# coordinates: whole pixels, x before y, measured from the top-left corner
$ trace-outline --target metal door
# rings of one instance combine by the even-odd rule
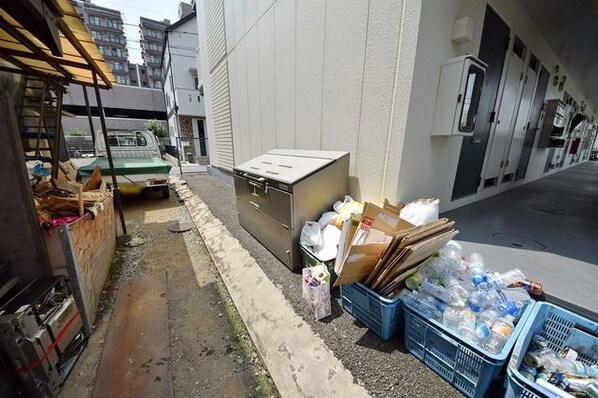
[[[515,112],[518,107],[523,79],[523,73],[525,53],[525,45],[516,37],[514,41],[508,64],[503,91],[497,116],[496,127],[493,135],[485,173],[485,177],[484,187],[497,185],[499,176],[505,164],[504,156],[509,137],[513,129],[513,124],[515,116]]]
[[[542,66],[539,76],[536,90],[534,96],[531,108],[530,116],[524,138],[523,145],[516,173],[515,180],[519,180],[525,177],[537,131],[546,92],[550,76],[550,74],[546,68]]]
[[[538,76],[539,66],[539,60],[532,54],[529,61],[524,77],[523,83],[524,85],[518,112],[515,120],[515,124],[507,151],[503,178],[503,182],[513,181],[519,163],[519,159],[522,149],[526,131],[529,125],[528,119],[530,115],[531,106]]]
[[[481,181],[481,174],[492,121],[493,111],[498,91],[499,84],[502,73],[505,56],[508,46],[510,29],[506,24],[491,7],[487,5],[479,52],[479,58],[488,64],[485,75],[478,113],[473,136],[463,138],[459,161],[452,194],[452,200],[476,193]]]

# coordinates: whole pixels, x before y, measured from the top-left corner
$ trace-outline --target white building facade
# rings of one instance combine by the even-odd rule
[[[177,146],[183,159],[194,162],[207,163],[208,159],[207,138],[205,124],[205,114],[204,101],[199,92],[196,56],[196,50],[198,46],[197,21],[194,12],[182,17],[179,21],[166,28],[162,64],[164,83],[164,91],[168,122],[170,140],[172,145]]]
[[[196,9],[200,41],[199,60],[205,94],[211,166],[228,173],[235,166],[272,149],[287,148],[350,151],[351,194],[358,199],[379,202],[388,197],[391,201],[408,201],[421,197],[439,197],[442,211],[459,207],[545,176],[587,160],[596,135],[597,89],[591,62],[575,63],[574,53],[563,51],[563,45],[540,26],[551,17],[530,0],[333,1],[268,0],[259,2],[228,0],[197,0]],[[442,65],[445,61],[468,53],[488,64],[481,91],[474,129],[468,136],[450,134],[450,126],[432,127],[437,110],[458,106],[456,92],[452,102],[437,102]],[[570,121],[579,114],[582,121],[576,126],[564,126],[560,136],[542,145],[540,132],[548,100],[561,100]],[[579,22],[590,29],[597,18],[590,1],[582,1],[588,18],[570,15],[568,23]],[[550,7],[567,7],[550,0]]]

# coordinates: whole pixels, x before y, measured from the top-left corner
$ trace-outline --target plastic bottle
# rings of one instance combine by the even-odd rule
[[[505,316],[496,320],[492,326],[491,331],[491,335],[489,339],[484,346],[488,351],[495,354],[499,353],[502,349],[507,341],[514,328],[513,317],[509,316]]]
[[[459,306],[463,306],[467,300],[469,294],[456,277],[455,278],[451,272],[447,272],[442,275],[440,279],[444,286],[458,299],[453,302],[453,305]]]
[[[493,307],[499,305],[502,301],[497,291],[493,289],[487,290],[479,289],[469,295],[468,301],[467,303],[471,310],[475,312],[479,312],[486,308]]]
[[[500,289],[505,288],[508,286],[525,280],[525,276],[521,270],[517,269],[513,269],[504,273],[496,274],[492,274],[488,276],[488,282],[494,287]]]
[[[452,330],[457,331],[459,323],[459,318],[461,309],[453,306],[447,306],[443,313],[442,321],[443,325]]]
[[[423,281],[419,272],[412,275],[405,280],[405,285],[408,289],[413,290],[417,290]]]
[[[589,366],[577,360],[573,361],[558,356],[554,356],[547,359],[545,363],[543,364],[546,369],[552,372],[561,372],[571,376],[582,377],[591,377],[598,378],[598,366]]]
[[[521,315],[524,304],[518,300],[518,302],[504,301],[499,304],[494,306],[494,308],[498,313],[500,317],[508,315],[514,316],[516,320]]]
[[[533,300],[527,291],[523,288],[507,288],[505,289],[501,289],[498,291],[502,302],[520,302],[524,304],[528,303],[533,301]]]
[[[430,281],[431,280],[427,279],[422,281],[420,288],[422,291],[427,293],[441,300],[446,303],[450,304],[458,300],[456,296],[446,288]]]
[[[472,253],[469,258],[469,276],[473,285],[478,288],[485,289],[491,288],[487,278],[487,272],[485,268],[482,255],[478,253]]]
[[[433,257],[423,265],[418,272],[422,277],[422,279],[437,279],[446,271],[449,266],[449,262],[447,259],[439,257]]]
[[[492,309],[486,309],[476,316],[476,334],[478,338],[481,343],[485,343],[490,338],[491,334],[491,329],[495,321],[498,317],[498,313]]]
[[[433,298],[416,291],[415,292],[404,290],[400,293],[400,297],[403,303],[414,308],[426,317],[438,320],[440,320],[442,316],[442,311],[438,307],[435,302],[432,301]]]
[[[476,324],[476,318],[474,313],[470,309],[466,308],[460,312],[459,317],[459,321],[457,330],[460,335],[464,338],[469,340],[477,344],[477,336],[475,332]]]

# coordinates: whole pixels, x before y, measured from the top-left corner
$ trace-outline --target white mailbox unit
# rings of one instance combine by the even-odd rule
[[[432,135],[448,136],[453,135],[472,136],[474,131],[477,112],[483,84],[484,75],[487,64],[471,55],[465,55],[448,59],[442,64],[434,114]]]

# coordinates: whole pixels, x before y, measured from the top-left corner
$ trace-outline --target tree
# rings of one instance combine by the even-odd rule
[[[77,137],[81,137],[85,136],[85,132],[83,130],[76,128],[74,128],[69,131],[69,136]]]
[[[163,124],[155,119],[145,121],[144,125],[147,130],[151,132],[157,137],[166,137],[167,133],[165,128]]]

